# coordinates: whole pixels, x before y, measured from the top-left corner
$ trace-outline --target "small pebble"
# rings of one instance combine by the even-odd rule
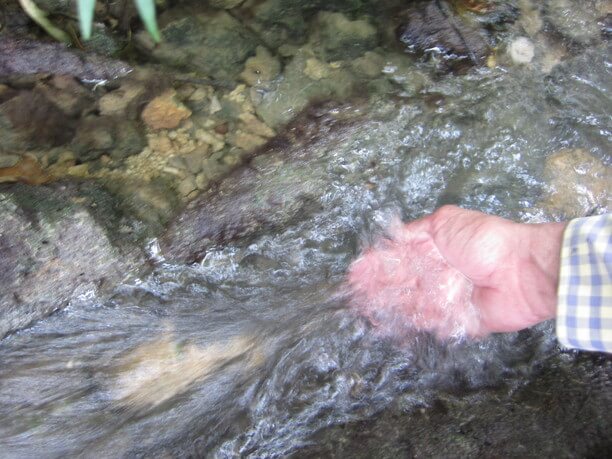
[[[508,48],[508,52],[511,58],[515,64],[526,64],[530,63],[533,59],[534,55],[534,45],[528,38],[524,37],[519,37],[512,42]]]

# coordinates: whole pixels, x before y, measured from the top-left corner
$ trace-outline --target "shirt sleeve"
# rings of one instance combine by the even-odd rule
[[[563,346],[585,350],[612,352],[612,214],[603,215],[572,220],[565,229],[563,240],[558,295],[556,330],[558,339]]]

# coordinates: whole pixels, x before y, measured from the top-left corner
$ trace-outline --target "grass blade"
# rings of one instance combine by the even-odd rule
[[[86,40],[91,37],[92,25],[94,13],[95,1],[97,0],[78,0],[77,8],[78,12],[78,16],[81,33],[82,38]]]
[[[134,0],[141,19],[143,22],[147,30],[157,44],[161,39],[156,20],[155,4],[155,0]]]

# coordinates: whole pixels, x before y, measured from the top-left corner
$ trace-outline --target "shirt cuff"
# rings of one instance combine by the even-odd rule
[[[572,220],[567,226],[563,238],[558,294],[556,330],[558,339],[563,346],[585,350],[612,352],[612,214],[603,215]]]

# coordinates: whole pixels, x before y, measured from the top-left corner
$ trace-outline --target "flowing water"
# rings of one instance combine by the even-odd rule
[[[119,286],[110,300],[84,295],[64,310],[0,342],[0,457],[185,457],[266,457],[318,455],[399,457],[418,454],[419,436],[428,434],[415,430],[415,420],[440,411],[440,403],[468,406],[522,403],[511,398],[549,366],[573,365],[572,355],[559,353],[550,322],[523,332],[490,337],[477,342],[457,341],[442,343],[425,334],[408,336],[400,342],[377,336],[371,325],[352,311],[342,291],[345,272],[363,245],[396,213],[406,220],[420,217],[445,203],[454,203],[522,221],[542,221],[552,217],[543,204],[549,190],[543,178],[545,158],[561,148],[584,148],[609,166],[611,64],[607,44],[590,49],[546,76],[529,68],[483,69],[435,78],[420,94],[405,94],[401,87],[370,105],[366,116],[331,138],[315,140],[313,148],[322,153],[297,165],[281,164],[279,172],[316,184],[320,206],[281,228],[208,250],[202,263],[184,267],[159,260],[152,273],[133,283]],[[457,439],[434,440],[460,455],[471,450]],[[526,452],[517,445],[504,445],[505,454]],[[609,436],[610,423],[602,423],[600,437]],[[364,110],[358,105],[344,106],[336,110]]]

